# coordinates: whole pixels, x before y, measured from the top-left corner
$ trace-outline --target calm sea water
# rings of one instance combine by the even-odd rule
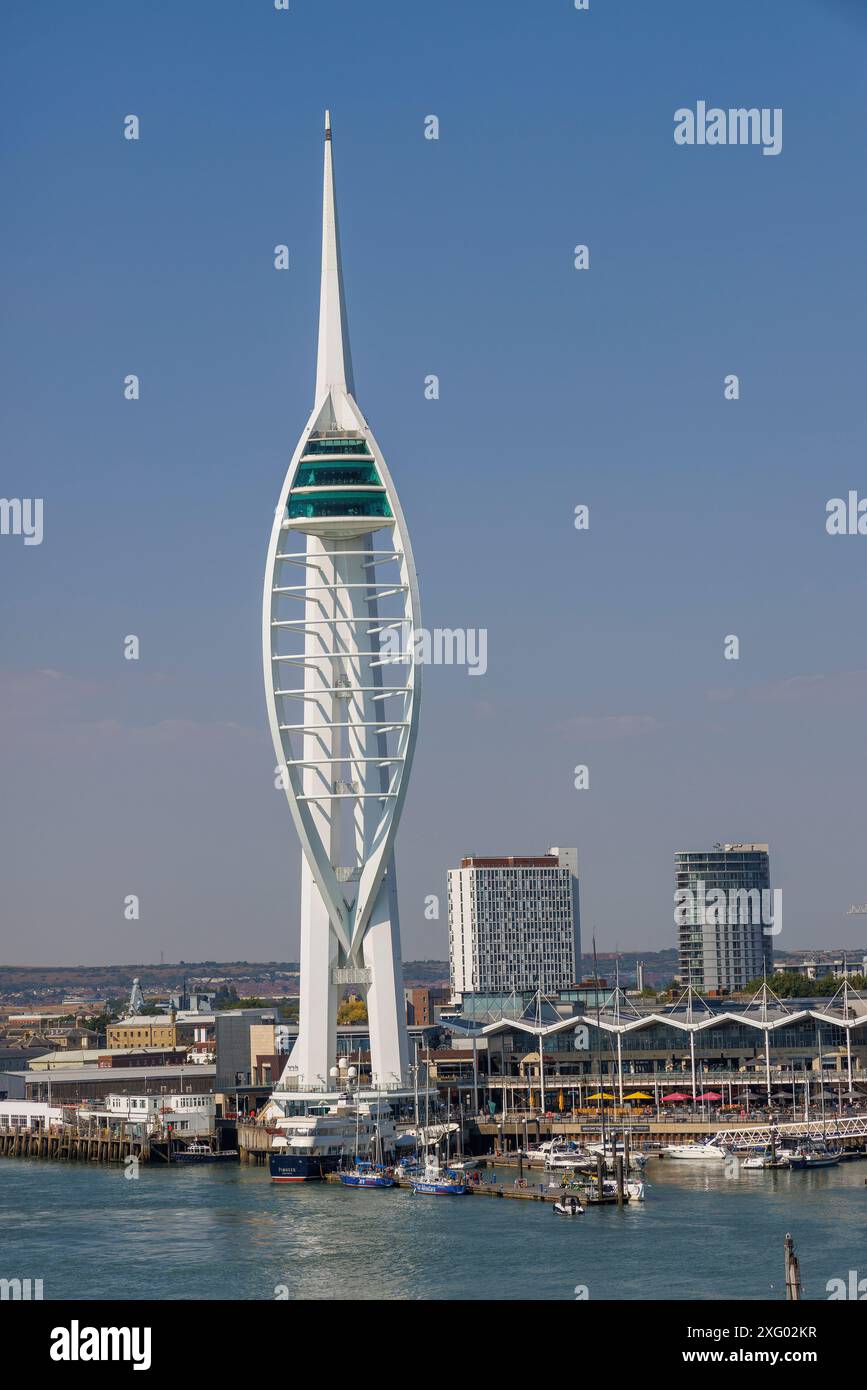
[[[0,1160],[0,1277],[43,1278],[45,1298],[274,1299],[281,1284],[296,1299],[572,1299],[576,1285],[587,1285],[591,1299],[782,1298],[783,1235],[793,1233],[807,1298],[826,1299],[825,1282],[857,1270],[867,1278],[867,1162],[811,1173],[746,1173],[736,1180],[708,1167],[650,1161],[646,1203],[591,1210],[576,1220],[560,1218],[546,1205],[484,1198],[440,1199],[414,1197],[407,1191],[355,1191],[328,1184],[272,1185],[266,1170],[232,1166],[141,1170],[139,1180],[127,1180],[119,1169],[10,1159]]]

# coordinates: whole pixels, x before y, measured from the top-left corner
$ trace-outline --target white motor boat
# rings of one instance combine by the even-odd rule
[[[564,1197],[553,1204],[553,1208],[554,1213],[562,1216],[571,1217],[579,1216],[584,1214],[584,1208],[575,1196]]]
[[[562,1139],[556,1137],[539,1143],[535,1148],[528,1149],[526,1152],[527,1156],[532,1158],[539,1157],[544,1157],[550,1153],[552,1149],[560,1148],[564,1142]]]
[[[604,1143],[587,1144],[587,1152],[592,1155],[602,1155],[608,1164],[612,1164],[615,1157],[626,1158],[626,1146],[622,1140],[618,1140],[614,1144],[610,1139]],[[643,1168],[647,1161],[647,1154],[629,1147],[629,1154],[630,1167]]]
[[[645,1198],[645,1184],[643,1180],[633,1179],[624,1182],[623,1189],[625,1197],[630,1201],[643,1202]],[[602,1186],[602,1196],[607,1199],[616,1198],[617,1194],[617,1184],[615,1180],[610,1178],[604,1178]],[[589,1184],[589,1190],[592,1195],[596,1195],[599,1190],[598,1182],[594,1181]]]
[[[695,1161],[720,1161],[725,1159],[728,1155],[727,1149],[713,1142],[683,1144],[664,1147],[661,1151],[661,1156],[672,1159]]]
[[[742,1161],[740,1166],[746,1170],[762,1170],[774,1166],[770,1153],[753,1153]]]
[[[547,1156],[544,1164],[545,1170],[550,1172],[559,1171],[563,1172],[570,1171],[596,1171],[596,1158],[580,1150],[574,1150],[568,1153],[554,1153]]]

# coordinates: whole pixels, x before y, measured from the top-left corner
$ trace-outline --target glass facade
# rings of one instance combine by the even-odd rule
[[[382,486],[372,458],[369,462],[360,462],[356,463],[327,461],[313,463],[302,460],[295,478],[294,488],[317,486],[336,486],[340,487],[349,485]]]
[[[772,934],[767,930],[771,903],[768,849],[767,845],[715,845],[711,851],[680,852],[675,855],[676,921],[678,926],[679,970],[682,983],[704,993],[727,993],[742,989],[751,981],[773,971]]]
[[[288,519],[342,516],[351,517],[372,517],[391,518],[392,514],[385,493],[374,495],[366,493],[324,490],[320,493],[290,494],[287,510]]]
[[[845,1077],[847,1067],[846,1029],[811,1017],[780,1021],[768,1031],[745,1020],[718,1019],[692,1032],[693,1047],[691,1052],[689,1031],[657,1019],[622,1030],[619,1059],[616,1031],[598,1027],[585,1015],[560,1032],[544,1037],[545,1071],[552,1085],[556,1077],[613,1076],[622,1065],[625,1088],[629,1087],[628,1077],[641,1075],[691,1078],[691,1061],[694,1054],[697,1086],[700,1090],[714,1077],[766,1085],[766,1067],[769,1063],[774,1086],[808,1070],[815,1079],[820,1072]],[[505,1030],[488,1038],[490,1075],[519,1077],[524,1059],[538,1050],[538,1036],[531,1032]],[[862,1081],[867,1057],[867,1026],[853,1029],[850,1046],[855,1078]]]
[[[366,442],[363,438],[343,435],[339,436],[321,437],[311,436],[306,447],[303,458],[306,459],[310,456],[331,456],[335,454],[360,454],[369,455],[369,449]]]
[[[309,439],[297,471],[287,505],[288,519],[342,517],[366,517],[392,519],[392,513],[372,455],[365,439],[357,436],[341,435]]]

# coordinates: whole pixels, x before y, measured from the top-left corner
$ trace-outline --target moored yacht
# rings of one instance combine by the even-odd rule
[[[609,1168],[616,1157],[627,1158],[627,1147],[622,1139],[615,1140],[607,1139],[605,1143],[591,1143],[587,1145],[587,1152],[592,1155],[603,1155]],[[647,1155],[640,1151],[629,1147],[628,1152],[629,1163],[631,1168],[641,1169],[647,1164]]]
[[[443,1169],[437,1159],[431,1159],[427,1164],[421,1175],[413,1180],[412,1190],[415,1195],[442,1196],[468,1195],[468,1188],[464,1177],[451,1169]]]
[[[718,1161],[725,1159],[728,1155],[726,1149],[720,1145],[710,1141],[706,1142],[667,1146],[660,1151],[662,1157],[681,1160]]]
[[[374,1165],[366,1161],[356,1163],[355,1167],[339,1173],[340,1182],[346,1186],[366,1189],[395,1187],[395,1180],[390,1171]]]
[[[588,1170],[595,1169],[596,1161],[591,1152],[570,1141],[559,1141],[549,1147],[545,1155],[544,1166],[547,1171],[568,1170]]]
[[[390,1104],[376,1097],[366,1097],[346,1092],[335,1099],[300,1106],[305,1113],[286,1114],[275,1120],[269,1160],[271,1181],[286,1183],[320,1179],[339,1169],[348,1157],[363,1161],[381,1155],[388,1164],[394,1160],[395,1132]],[[283,1098],[275,1091],[271,1100],[278,1104]]]
[[[640,1179],[623,1181],[623,1198],[624,1202],[635,1201],[640,1202],[644,1201],[646,1188],[644,1181]],[[616,1180],[609,1178],[603,1178],[601,1193],[602,1198],[605,1202],[617,1199],[618,1187]],[[591,1200],[599,1200],[600,1194],[600,1189],[598,1181],[592,1178],[586,1184],[586,1190]]]
[[[788,1167],[795,1169],[810,1169],[836,1166],[840,1161],[841,1151],[837,1149],[832,1149],[823,1141],[809,1141],[797,1147],[788,1159]]]
[[[741,1161],[741,1167],[746,1170],[762,1170],[778,1165],[770,1149],[750,1153],[750,1155]]]

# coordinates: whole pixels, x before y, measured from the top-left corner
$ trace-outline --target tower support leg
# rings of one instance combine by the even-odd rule
[[[371,982],[368,987],[367,1002],[371,1047],[372,1084],[383,1086],[408,1083],[409,1067],[406,1016],[400,948],[395,869],[392,859],[381,883],[365,933],[363,944],[364,963],[371,971]]]
[[[299,1033],[284,1073],[286,1079],[297,1078],[300,1086],[330,1088],[329,1071],[336,1061],[336,1023],[339,987],[332,983],[332,968],[337,964],[338,942],[331,929],[327,909],[305,858],[303,858],[301,904]]]

